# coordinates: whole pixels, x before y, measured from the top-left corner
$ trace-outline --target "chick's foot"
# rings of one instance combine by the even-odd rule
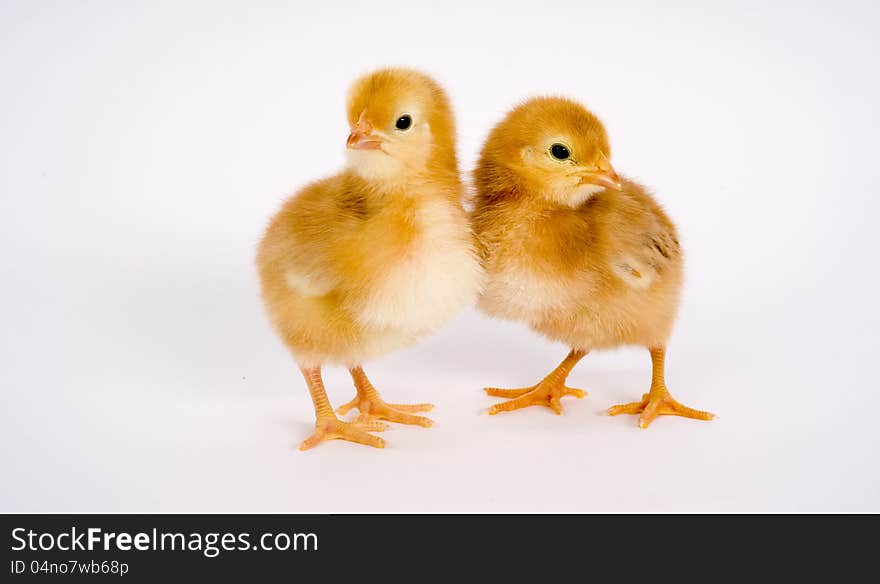
[[[332,416],[317,419],[313,434],[301,443],[299,450],[307,450],[313,448],[325,440],[339,439],[384,449],[385,442],[382,438],[369,434],[370,431],[381,431],[387,428],[387,425],[377,422],[366,421],[344,422]]]
[[[574,396],[580,399],[587,395],[585,391],[567,386],[562,383],[550,383],[544,381],[532,387],[516,389],[485,388],[486,393],[491,396],[513,398],[508,401],[497,404],[489,408],[488,413],[491,415],[537,405],[548,407],[560,416],[564,412],[561,403],[562,396]]]
[[[566,386],[565,381],[574,366],[587,352],[577,349],[573,349],[558,367],[536,385],[531,387],[515,389],[504,389],[492,387],[484,388],[488,395],[496,397],[513,398],[508,401],[492,406],[487,412],[491,415],[516,410],[535,405],[542,405],[550,408],[558,415],[562,415],[561,397],[566,396],[574,396],[581,400],[587,393],[582,390]]]
[[[622,414],[640,414],[638,424],[640,428],[647,428],[659,415],[674,415],[689,418],[708,421],[716,417],[712,413],[691,408],[680,403],[673,398],[665,387],[653,387],[649,393],[644,394],[641,401],[609,407],[608,413],[612,416]]]
[[[414,415],[414,412],[423,412],[433,410],[433,404],[396,404],[386,403],[379,395],[360,367],[349,369],[358,394],[350,401],[337,409],[338,414],[343,415],[355,408],[361,411],[357,421],[367,423],[383,420],[397,423],[429,427],[433,426],[433,421],[427,417]]]
[[[350,401],[337,409],[338,414],[343,415],[355,408],[361,412],[357,419],[360,423],[378,420],[384,420],[397,423],[429,427],[433,425],[433,421],[426,417],[414,415],[409,412],[419,412],[428,411],[433,408],[433,404],[415,404],[411,405],[401,404],[390,404],[385,402],[377,396],[373,398],[368,398],[358,395]]]
[[[708,421],[714,418],[714,414],[685,406],[672,398],[666,386],[664,373],[665,367],[665,347],[654,347],[649,349],[652,361],[652,379],[650,393],[644,394],[641,401],[611,407],[607,412],[612,416],[622,414],[640,414],[638,424],[640,428],[647,428],[659,415],[672,415]]]

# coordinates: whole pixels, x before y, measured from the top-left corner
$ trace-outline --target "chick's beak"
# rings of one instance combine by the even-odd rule
[[[347,148],[353,149],[376,150],[381,149],[381,141],[372,134],[373,128],[371,123],[366,119],[363,112],[357,121],[352,127],[346,143]]]
[[[619,189],[621,185],[620,179],[607,158],[603,153],[600,153],[594,167],[589,171],[582,174],[580,181],[583,184],[591,184],[610,188]]]

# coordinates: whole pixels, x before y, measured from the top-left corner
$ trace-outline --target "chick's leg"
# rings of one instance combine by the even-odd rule
[[[381,398],[361,367],[357,366],[349,369],[357,392],[354,399],[336,410],[341,416],[356,407],[361,413],[357,420],[365,422],[380,420],[385,420],[398,423],[429,427],[433,425],[433,421],[425,417],[415,415],[411,412],[419,412],[428,411],[433,408],[433,404],[417,404],[411,405],[386,403]]]
[[[314,404],[316,416],[315,432],[300,444],[300,450],[306,450],[314,447],[324,440],[341,439],[380,448],[384,447],[385,443],[381,438],[371,435],[367,431],[382,431],[386,426],[380,422],[359,421],[351,423],[339,420],[335,415],[327,397],[321,376],[321,371],[319,367],[301,368],[310,392]]]
[[[542,405],[550,408],[557,414],[562,414],[561,397],[571,395],[581,399],[587,394],[583,390],[567,387],[565,382],[570,372],[580,359],[586,355],[585,351],[574,349],[568,355],[554,370],[535,386],[518,389],[484,388],[489,396],[515,398],[493,406],[487,411],[491,416],[501,412],[511,411],[534,405]]]
[[[608,411],[609,415],[628,414],[640,414],[638,425],[642,428],[647,428],[658,415],[674,415],[707,421],[714,418],[714,414],[704,411],[697,410],[687,407],[673,399],[665,385],[664,373],[665,357],[665,347],[650,349],[652,361],[652,383],[649,393],[644,394],[641,401],[611,407]]]

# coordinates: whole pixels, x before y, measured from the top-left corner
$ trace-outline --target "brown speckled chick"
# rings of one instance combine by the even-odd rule
[[[566,395],[583,396],[584,392],[564,385],[571,368],[590,350],[635,344],[649,349],[654,367],[650,390],[641,401],[611,408],[609,414],[640,414],[639,425],[646,428],[658,415],[671,414],[706,420],[714,415],[689,408],[672,399],[665,385],[663,371],[666,345],[676,314],[683,277],[683,260],[675,226],[642,185],[618,176],[611,165],[608,139],[602,123],[579,103],[559,98],[535,98],[517,107],[493,129],[483,148],[475,176],[477,195],[473,217],[474,229],[482,245],[482,262],[488,279],[478,305],[491,316],[525,322],[533,329],[572,348],[570,354],[554,371],[533,387],[518,389],[486,388],[489,395],[514,399],[492,406],[490,415],[540,403],[561,414],[560,398]]]

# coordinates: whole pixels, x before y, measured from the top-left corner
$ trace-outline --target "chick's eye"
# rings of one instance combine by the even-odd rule
[[[568,148],[563,144],[555,143],[550,147],[550,152],[553,157],[558,160],[567,160],[570,156],[570,152]]]
[[[410,115],[404,114],[399,117],[396,121],[395,126],[398,130],[404,131],[409,129],[412,124],[412,119]]]

